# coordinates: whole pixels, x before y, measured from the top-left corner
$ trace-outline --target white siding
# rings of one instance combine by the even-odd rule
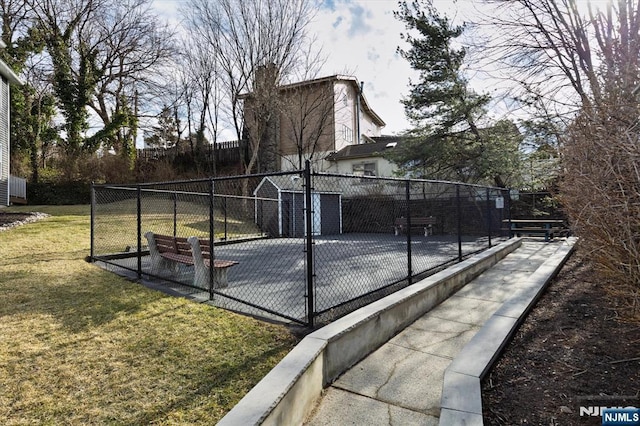
[[[332,171],[342,174],[353,174],[355,165],[356,167],[366,164],[375,164],[376,177],[394,177],[394,172],[397,168],[395,165],[384,158],[380,157],[365,157],[367,158],[347,159],[340,160],[336,162],[336,166]]]
[[[373,117],[366,112],[362,106],[358,123],[358,112],[357,114],[358,103],[357,99],[358,95],[356,88],[351,81],[337,81],[334,87],[335,99],[335,151],[339,151],[348,145],[358,144],[358,124],[360,135],[365,135],[371,137],[381,136],[382,128],[374,121]]]
[[[375,124],[371,116],[363,111],[361,114],[361,133],[365,135],[370,137],[374,137],[381,136],[381,132],[382,128]]]
[[[3,77],[0,83],[0,206],[5,206],[9,205],[9,165],[10,161],[9,128],[9,85],[7,80]]]
[[[355,113],[356,107],[356,94],[352,82],[348,81],[337,81],[334,87],[335,99],[335,151],[339,151],[348,145],[357,144],[357,139]]]

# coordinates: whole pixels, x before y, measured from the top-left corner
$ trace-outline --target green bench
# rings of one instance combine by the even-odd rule
[[[564,236],[569,235],[570,231],[563,220],[549,219],[515,219],[509,220],[507,219],[502,222],[508,227],[502,229],[510,231],[510,236],[520,236],[524,235],[533,236],[542,236],[546,242],[551,240],[556,236]]]

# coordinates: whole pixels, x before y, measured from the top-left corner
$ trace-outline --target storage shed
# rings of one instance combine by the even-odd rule
[[[304,179],[297,175],[265,176],[254,192],[256,200],[256,223],[262,231],[272,237],[302,237],[306,235],[305,222],[305,211],[306,205]],[[311,195],[312,203],[312,235],[333,235],[342,233],[342,194],[337,192],[319,192],[313,191]]]

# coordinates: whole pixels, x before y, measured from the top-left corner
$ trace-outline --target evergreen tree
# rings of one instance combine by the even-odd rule
[[[448,135],[454,130],[470,129],[473,133],[477,133],[476,120],[489,100],[488,96],[480,96],[470,91],[461,69],[466,53],[463,48],[455,49],[453,45],[456,39],[462,35],[464,27],[453,26],[447,17],[439,15],[431,0],[413,1],[410,5],[405,1],[400,3],[400,10],[395,13],[396,18],[404,22],[408,31],[401,36],[410,46],[409,50],[398,49],[399,54],[408,61],[412,68],[420,72],[419,82],[410,82],[410,95],[403,100],[407,115],[417,127],[428,130],[435,135]]]
[[[409,44],[409,49],[398,49],[399,54],[420,74],[417,82],[410,82],[410,94],[403,100],[406,113],[414,125],[404,146],[390,155],[390,159],[400,165],[404,170],[424,177],[444,179],[455,179],[470,182],[491,182],[499,186],[505,185],[505,176],[513,173],[499,167],[516,164],[517,150],[520,138],[513,133],[514,128],[507,125],[502,125],[483,130],[478,127],[477,123],[490,99],[487,95],[479,95],[470,90],[463,74],[462,67],[466,52],[464,48],[455,48],[456,39],[462,35],[464,27],[454,26],[448,18],[439,14],[431,0],[409,2],[403,1],[399,3],[399,10],[394,13],[396,18],[405,23],[408,32],[401,36]],[[497,130],[510,145],[510,149],[498,150],[489,146]]]
[[[152,130],[149,135],[145,136],[145,142],[148,147],[159,148],[170,149],[176,147],[178,140],[178,124],[176,121],[171,108],[165,105],[157,118],[158,122],[157,126],[153,126]]]
[[[25,85],[11,87],[10,109],[11,123],[10,135],[12,169],[23,175],[30,174],[32,182],[39,182],[39,169],[44,166],[47,148],[57,140],[58,129],[53,125],[53,118],[56,114],[55,99],[37,63],[29,63],[30,59],[42,52],[44,45],[43,39],[31,20],[26,18],[30,12],[28,6],[22,2],[2,2],[0,17],[1,38],[6,47],[0,50],[0,59],[25,80]],[[19,171],[28,163],[31,172]]]

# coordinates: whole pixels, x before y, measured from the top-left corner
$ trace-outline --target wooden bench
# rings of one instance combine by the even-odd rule
[[[201,239],[192,236],[187,239],[191,246],[194,262],[195,270],[194,283],[201,287],[207,287],[209,282],[209,271],[212,255],[210,240],[206,239]],[[232,266],[236,265],[240,262],[229,260],[215,259],[215,256],[213,261],[214,267],[214,274],[213,278],[214,284],[214,288],[225,288],[228,286],[227,269]]]
[[[411,228],[418,227],[423,228],[424,236],[433,235],[433,226],[437,223],[435,217],[431,216],[427,217],[410,217],[410,224]],[[408,228],[408,219],[404,217],[396,218],[394,226],[394,232],[396,236],[397,236]]]
[[[209,271],[211,254],[209,240],[200,240],[196,237],[176,237],[148,232],[144,234],[148,242],[153,272],[157,274],[164,270],[170,270],[174,275],[177,271],[177,267],[181,264],[195,267],[193,285],[199,288],[209,288]],[[224,288],[228,286],[227,269],[239,262],[227,260],[214,259],[214,288]]]
[[[515,219],[509,220],[507,219],[502,222],[508,227],[502,229],[510,231],[510,236],[519,236],[523,235],[536,236],[543,236],[545,241],[547,242],[553,239],[557,235],[568,235],[570,232],[563,220],[549,219]]]

